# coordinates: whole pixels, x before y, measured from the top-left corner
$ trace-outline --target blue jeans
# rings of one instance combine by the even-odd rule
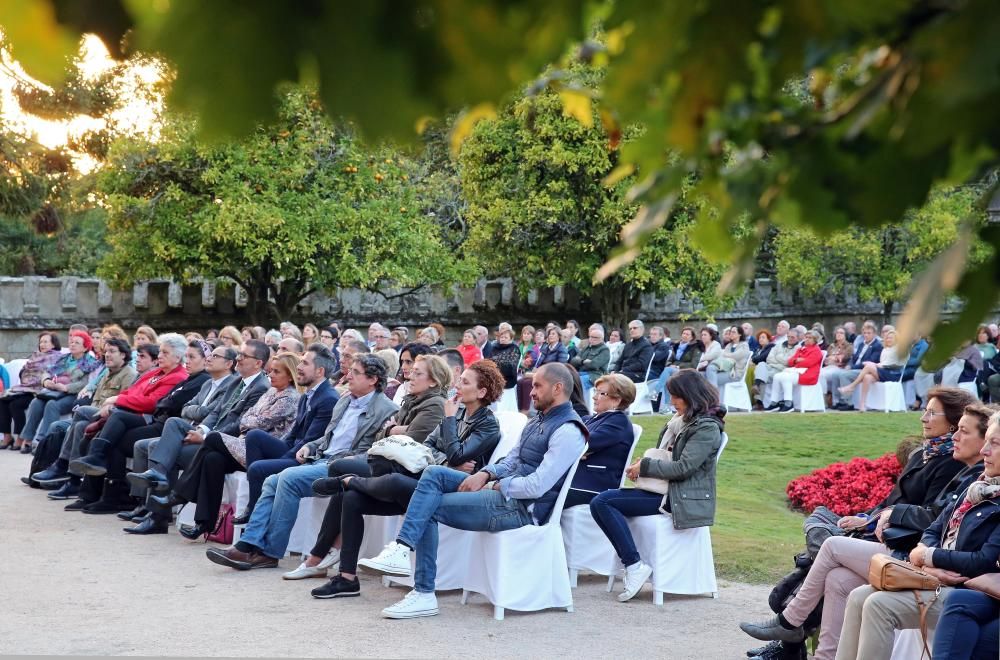
[[[600,493],[591,500],[590,507],[595,521],[610,541],[624,566],[628,567],[640,561],[640,557],[627,523],[628,518],[642,516],[661,515],[659,508],[664,495],[632,488],[630,489],[614,489]]]
[[[469,474],[443,466],[429,466],[423,472],[409,504],[397,540],[416,550],[416,568],[414,576],[414,590],[421,593],[433,593],[435,584],[438,543],[438,522],[463,530],[498,532],[522,527],[534,523],[523,501],[505,498],[501,492],[494,490],[483,490],[476,492],[457,492],[459,486]]]
[[[319,461],[311,464],[299,465],[284,470],[280,473],[269,476],[264,482],[261,497],[257,502],[240,541],[258,548],[264,555],[279,559],[284,556],[291,531],[296,520],[300,499],[313,496],[311,485],[317,479],[327,476],[328,467],[326,461]]]
[[[678,371],[678,368],[673,366],[666,366],[663,370],[658,378],[654,381],[650,381],[649,390],[655,395],[662,395],[665,391],[667,381],[672,375]]]
[[[942,612],[935,630],[932,658],[983,660],[998,658],[997,650],[1000,645],[1000,603],[980,592],[968,589],[956,589],[947,594]]]
[[[245,438],[247,476],[249,491],[247,509],[252,510],[261,494],[264,480],[269,476],[280,472],[287,468],[299,465],[293,454],[289,456],[287,447],[284,441],[258,429],[248,431]]]
[[[23,438],[38,442],[47,434],[49,426],[65,414],[69,414],[76,402],[76,395],[70,394],[64,394],[57,399],[49,400],[34,398],[28,407],[25,426],[19,435]]]

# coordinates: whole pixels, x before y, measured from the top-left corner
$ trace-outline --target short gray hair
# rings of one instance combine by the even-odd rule
[[[268,339],[274,340],[276,343],[280,342],[283,337],[280,331],[272,329],[268,331],[265,335],[265,340]]]
[[[821,344],[824,340],[823,336],[819,331],[815,330],[810,330],[805,333],[805,335],[813,338],[817,345]]]
[[[186,362],[186,351],[188,344],[187,340],[181,335],[177,333],[166,333],[159,336],[157,344],[161,347],[168,346],[175,355],[179,356],[181,365]]]

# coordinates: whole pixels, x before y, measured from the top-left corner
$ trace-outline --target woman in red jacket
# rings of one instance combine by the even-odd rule
[[[107,420],[90,444],[87,454],[81,458],[70,462],[69,471],[79,476],[102,477],[107,471],[107,455],[109,447],[131,429],[149,425],[157,402],[187,378],[188,374],[184,366],[187,342],[180,334],[168,333],[159,337],[159,354],[156,367],[152,368],[117,396],[109,398],[98,412],[99,418]],[[89,513],[112,513],[121,509],[107,505],[99,511],[80,507]],[[122,506],[126,505],[123,496]],[[125,486],[124,482],[117,486]],[[124,491],[127,496],[127,486]]]
[[[464,330],[461,344],[456,349],[461,353],[464,361],[464,365],[467,367],[474,362],[483,359],[481,350],[476,343],[475,336],[472,329]]]
[[[789,360],[788,367],[774,376],[772,387],[772,399],[782,402],[779,408],[773,410],[784,413],[793,411],[793,391],[794,385],[814,385],[818,383],[822,362],[822,353],[819,347],[822,337],[818,332],[813,330],[806,333],[803,341],[803,345],[799,347]]]

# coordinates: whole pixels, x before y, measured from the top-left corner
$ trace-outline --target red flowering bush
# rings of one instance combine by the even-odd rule
[[[901,466],[895,453],[889,453],[877,459],[855,458],[846,463],[835,463],[792,480],[785,489],[792,507],[809,513],[822,504],[840,516],[849,515],[868,510],[884,499],[892,489],[901,471]]]

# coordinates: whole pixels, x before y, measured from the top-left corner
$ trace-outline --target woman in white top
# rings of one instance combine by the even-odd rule
[[[606,343],[610,352],[610,358],[608,370],[610,372],[615,371],[625,345],[622,339],[622,331],[618,328],[613,328],[610,332]]]
[[[722,356],[722,347],[718,339],[719,335],[717,331],[705,326],[700,333],[700,338],[705,349],[697,366],[697,370],[704,375],[708,366],[718,358]]]
[[[879,363],[866,362],[853,382],[838,389],[843,394],[849,396],[857,385],[861,383],[860,411],[864,412],[867,393],[872,383],[879,382],[898,381],[905,365],[906,357],[900,357],[895,330],[888,330],[884,337],[884,344]]]

